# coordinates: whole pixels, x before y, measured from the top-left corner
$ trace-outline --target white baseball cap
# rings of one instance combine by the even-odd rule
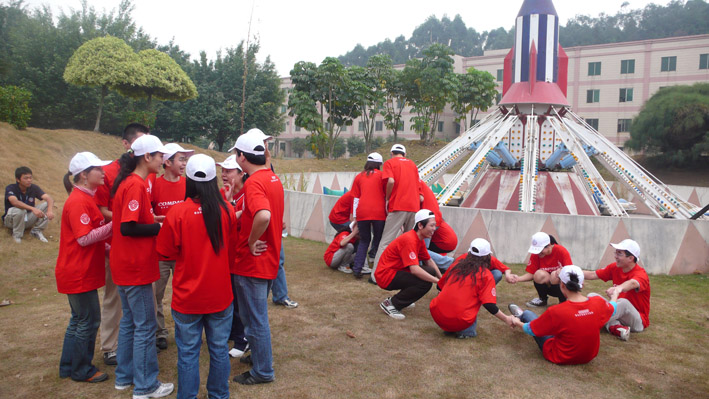
[[[239,148],[238,147],[239,139],[247,135],[250,137],[254,137],[260,142],[262,146],[266,146],[263,142],[272,138],[272,136],[267,135],[257,128],[252,128],[245,133],[240,136],[239,137],[233,147],[229,149],[229,152],[234,151],[237,147],[240,151],[245,152],[253,153],[252,150],[244,150],[243,148]],[[257,155],[263,155],[263,151],[261,154],[254,154]]]
[[[379,153],[375,152],[371,153],[367,156],[367,161],[370,161],[382,163],[383,162],[383,158],[382,157]]]
[[[420,209],[415,215],[415,224],[428,219],[431,218],[435,217],[435,214],[431,211],[427,209]]]
[[[616,244],[611,243],[610,245],[614,248],[620,250],[625,250],[630,252],[636,259],[639,258],[640,252],[640,248],[637,242],[630,239],[626,239]]]
[[[252,132],[250,131],[238,137],[234,146],[230,151],[237,149],[242,152],[251,154],[256,155],[264,155],[265,151],[265,144],[262,138],[262,133]]]
[[[533,235],[531,245],[528,252],[534,254],[539,254],[546,246],[550,244],[550,238],[548,234],[543,232],[538,232]]]
[[[492,253],[490,243],[486,240],[482,238],[477,238],[472,241],[470,245],[469,252],[474,255],[481,257],[489,255]]]
[[[103,161],[99,159],[96,155],[90,152],[78,152],[71,160],[69,166],[69,170],[72,175],[76,175],[90,167],[98,167],[107,165],[111,163],[111,161]]]
[[[579,288],[583,288],[584,276],[583,270],[579,267],[574,265],[568,265],[563,267],[560,271],[559,276],[560,280],[565,284],[568,284],[570,280],[570,274],[575,274],[578,278]]]
[[[405,148],[402,144],[394,144],[391,149],[390,152],[399,151],[404,153],[404,154],[406,153],[406,149]]]
[[[202,182],[206,182],[216,178],[216,168],[214,159],[207,155],[203,154],[197,154],[189,158],[186,167],[186,172],[187,177],[195,181]]]
[[[144,134],[136,139],[132,144],[131,147],[135,156],[141,156],[147,153],[162,152],[160,153],[166,154],[170,152],[162,143],[159,138],[153,135],[148,134]]]
[[[179,144],[175,143],[169,143],[164,146],[170,152],[166,152],[164,156],[164,162],[165,162],[174,155],[179,152],[189,154],[188,156],[191,156],[194,152],[194,150],[189,150],[182,148]]]
[[[228,157],[222,162],[218,163],[215,163],[224,169],[236,169],[241,170],[236,160],[236,155],[233,154]]]

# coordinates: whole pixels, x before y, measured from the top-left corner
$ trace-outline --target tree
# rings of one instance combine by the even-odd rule
[[[679,166],[685,166],[696,165],[700,163],[709,163],[705,154],[709,149],[709,83],[697,83],[691,86],[676,86],[664,88],[653,95],[646,103],[631,124],[631,138],[624,144],[630,149],[641,150],[658,155],[663,162]]]
[[[471,127],[473,121],[477,119],[477,113],[481,111],[485,112],[493,103],[497,94],[495,78],[489,72],[477,70],[471,66],[465,74],[458,76],[460,84],[458,94],[456,99],[452,105],[453,110],[458,114],[456,121],[463,121],[461,133],[469,127],[467,123],[468,119],[468,114],[470,114]]]
[[[77,49],[69,60],[64,73],[64,80],[71,84],[83,86],[94,86],[100,88],[100,96],[98,113],[94,130],[98,133],[104,100],[109,90],[121,85],[146,85],[146,78],[137,55],[133,51],[122,39],[107,36],[90,40]]]
[[[365,151],[370,152],[372,148],[372,140],[375,129],[376,116],[384,113],[385,108],[384,104],[386,96],[386,84],[392,77],[392,73],[393,69],[390,57],[386,55],[375,55],[368,60],[366,69],[358,66],[353,66],[348,68],[352,86],[351,90],[355,97],[356,101],[359,106],[360,117],[360,121],[363,127],[363,131]]]
[[[356,136],[352,136],[347,139],[347,150],[350,156],[358,155],[359,154],[365,152],[365,144],[364,140]],[[368,152],[372,150],[366,150]]]
[[[309,141],[305,139],[301,138],[294,138],[291,142],[291,147],[293,152],[301,159],[303,155],[307,149],[309,144]]]

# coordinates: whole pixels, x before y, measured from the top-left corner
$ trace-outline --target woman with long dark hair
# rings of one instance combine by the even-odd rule
[[[175,336],[178,352],[178,398],[196,398],[200,388],[199,358],[202,335],[204,330],[210,357],[210,365],[206,388],[210,398],[229,399],[229,381],[230,367],[228,342],[233,316],[232,302],[233,298],[230,277],[230,266],[233,260],[236,241],[236,218],[233,208],[224,201],[217,184],[215,161],[205,154],[196,154],[189,159],[186,169],[187,180],[185,202],[175,205],[167,215],[157,241],[157,249],[160,255],[175,258],[176,262],[173,278],[172,314],[175,325]]]
[[[538,307],[547,306],[548,296],[558,297],[560,303],[566,300],[560,289],[559,282],[558,273],[554,273],[559,270],[564,266],[573,264],[571,258],[567,249],[560,245],[554,237],[544,232],[538,232],[533,235],[531,245],[528,252],[531,254],[529,262],[526,268],[526,273],[518,278],[516,282],[532,281],[538,294],[538,298],[534,298],[527,302],[527,306]]]
[[[82,152],[75,155],[70,162],[69,171],[64,177],[64,184],[69,195],[62,212],[59,253],[57,259],[55,273],[57,288],[60,293],[67,294],[71,310],[71,317],[65,335],[60,362],[59,373],[61,378],[71,377],[75,381],[95,383],[107,380],[108,375],[98,370],[92,363],[97,332],[100,324],[101,315],[97,289],[105,285],[104,264],[104,240],[111,235],[112,223],[104,224],[103,217],[95,203],[93,198],[97,188],[103,184],[104,174],[101,166],[107,165],[111,161],[102,161],[91,152]]]
[[[371,269],[365,263],[366,258],[374,259],[376,255],[382,235],[386,218],[386,180],[382,180],[381,169],[383,158],[379,153],[375,152],[368,155],[363,171],[355,177],[352,188],[354,198],[353,205],[353,214],[357,223],[360,241],[355,256],[352,271],[355,278],[361,278],[362,275],[371,273]]]
[[[515,317],[515,326],[522,328],[524,332],[533,337],[543,354],[544,358],[553,363],[560,364],[584,364],[589,362],[597,356],[600,345],[600,329],[606,324],[617,308],[618,291],[615,291],[609,302],[597,295],[590,293],[588,298],[581,293],[584,281],[584,273],[580,267],[572,265],[566,265],[558,273],[560,281],[560,289],[567,300],[546,310],[539,318],[535,313],[528,310],[523,311],[515,304],[509,304],[510,311]]]
[[[156,223],[145,181],[149,174],[158,172],[163,160],[163,154],[169,152],[155,135],[143,135],[133,142],[130,150],[119,159],[120,170],[112,188],[113,198],[113,236],[110,260],[113,281],[118,287],[123,312],[119,330],[115,387],[119,390],[127,389],[134,384],[133,399],[162,397],[169,395],[174,389],[173,383],[161,383],[158,379],[158,369],[156,339],[155,335],[157,328],[155,302],[152,283],[159,279],[158,256],[155,247],[156,237],[160,229],[160,224]]]
[[[445,331],[449,333],[455,333],[457,337],[462,339],[476,337],[477,315],[482,305],[487,311],[510,326],[514,324],[514,317],[506,315],[496,306],[496,297],[495,280],[490,270],[491,252],[489,242],[481,238],[477,238],[471,242],[467,256],[453,264],[446,272],[438,282],[438,289],[442,291],[430,302],[430,312],[435,322]]]

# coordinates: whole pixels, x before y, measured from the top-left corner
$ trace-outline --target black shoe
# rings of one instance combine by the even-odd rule
[[[252,375],[249,370],[243,373],[234,377],[233,381],[243,385],[251,385],[274,382],[272,380],[264,380],[258,379]]]
[[[116,354],[115,350],[110,352],[106,352],[103,354],[103,358],[104,364],[111,366],[113,366],[117,365]]]
[[[163,337],[160,337],[156,339],[156,345],[158,349],[162,350],[166,350],[168,346],[167,341],[167,339]]]
[[[239,359],[240,363],[245,364],[253,365],[252,359],[250,354],[243,356]]]
[[[359,280],[362,279],[363,274],[360,272],[353,272],[353,274],[354,278]]]
[[[368,280],[368,282],[372,284],[377,285],[377,283],[371,278],[373,277],[369,277]]]

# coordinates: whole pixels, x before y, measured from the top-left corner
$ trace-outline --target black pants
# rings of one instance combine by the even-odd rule
[[[391,301],[394,306],[397,310],[400,310],[415,302],[424,296],[432,288],[432,283],[420,279],[411,273],[403,271],[398,271],[393,279],[386,289],[390,291],[395,290],[400,290],[396,295],[392,296]]]
[[[368,254],[371,259],[375,258],[383,232],[385,223],[384,220],[368,220],[364,221],[358,221],[357,224],[360,238],[354,260],[353,272],[360,273],[363,267]],[[371,248],[370,245],[370,239],[371,241]]]
[[[560,303],[564,302],[566,299],[560,289],[560,285],[556,284],[557,285],[539,284],[534,281],[534,285],[538,293],[539,297],[542,301],[546,301],[548,298],[548,296],[559,298]]]

